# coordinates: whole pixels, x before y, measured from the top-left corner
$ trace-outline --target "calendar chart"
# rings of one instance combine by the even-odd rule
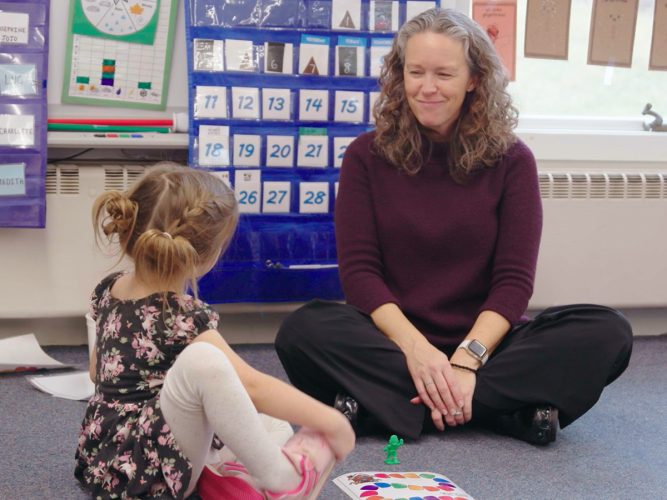
[[[66,103],[103,105],[152,109],[164,109],[168,92],[168,82],[177,0],[77,0],[71,3],[70,22],[71,27],[67,48],[67,55],[62,100]]]

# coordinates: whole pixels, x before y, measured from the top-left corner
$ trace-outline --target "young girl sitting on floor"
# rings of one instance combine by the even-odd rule
[[[100,282],[92,294],[90,313],[96,322],[97,338],[89,369],[97,390],[86,408],[76,455],[76,478],[97,498],[184,498],[193,493],[201,476],[199,494],[204,498],[311,498],[317,494],[335,458],[341,461],[354,447],[354,433],[342,413],[315,400],[288,385],[247,365],[218,334],[218,314],[197,298],[196,279],[212,269],[235,230],[238,216],[234,194],[220,179],[208,173],[171,164],[154,166],[128,192],[106,191],[94,202],[93,217],[96,237],[119,243],[121,252],[135,263],[132,271],[111,274]],[[215,468],[206,467],[215,434],[239,461],[220,464]],[[280,419],[305,427],[293,437],[290,426],[275,419]],[[280,439],[269,433],[266,422],[279,429]],[[189,286],[195,297],[185,293]]]

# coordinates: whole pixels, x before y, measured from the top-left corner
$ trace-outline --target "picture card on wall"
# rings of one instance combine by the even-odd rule
[[[590,32],[588,58],[588,64],[625,67],[631,67],[636,22],[638,10],[638,0],[594,0]]]
[[[274,73],[293,74],[293,44],[289,43],[275,42],[265,42],[264,71],[270,73]]]
[[[395,0],[370,0],[369,31],[388,32],[393,32],[398,30],[399,22],[399,2]]]
[[[571,0],[528,0],[527,6],[524,53],[525,57],[556,59],[568,59],[569,26],[570,22]]]
[[[510,80],[515,80],[516,58],[516,40],[517,32],[516,28],[517,22],[517,7],[515,1],[502,1],[498,2],[480,1],[473,1],[473,18],[486,32],[493,43],[501,60],[505,67]]]
[[[331,30],[361,30],[361,0],[332,0],[332,21]]]
[[[303,34],[301,37],[301,43],[299,53],[299,74],[328,76],[328,72],[329,59],[329,37]]]
[[[656,0],[655,4],[652,41],[649,64],[649,69],[654,70],[667,70],[667,1]]]

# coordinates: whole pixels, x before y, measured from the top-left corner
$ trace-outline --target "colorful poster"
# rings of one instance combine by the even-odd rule
[[[150,45],[154,42],[156,31],[160,4],[160,0],[72,0],[74,15],[72,27],[72,32],[76,34],[106,38]],[[165,0],[168,4],[170,0]]]
[[[656,0],[655,5],[652,42],[649,63],[649,69],[654,70],[667,70],[667,0]]]
[[[525,57],[556,59],[568,59],[568,48],[571,0],[528,0],[527,6],[524,53]]]
[[[475,500],[470,495],[442,474],[430,472],[350,472],[337,477],[332,481],[352,499],[377,500],[408,499],[423,500],[446,498],[452,500]]]
[[[137,2],[130,0],[115,1],[97,0],[75,0],[70,5],[70,32],[68,37],[62,99],[62,103],[163,110],[166,106],[171,58],[178,0],[144,0]],[[122,13],[134,11],[133,17]]]
[[[473,2],[473,19],[485,29],[496,49],[498,54],[506,69],[508,77],[511,81],[515,80],[516,56],[516,27],[517,9],[515,1],[489,1],[484,0]]]
[[[638,0],[594,0],[590,32],[588,58],[588,64],[625,67],[631,67],[636,22],[638,10]]]

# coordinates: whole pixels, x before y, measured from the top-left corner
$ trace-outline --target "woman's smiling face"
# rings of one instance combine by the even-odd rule
[[[404,87],[409,106],[419,123],[426,128],[436,133],[439,138],[446,139],[452,130],[460,114],[466,94],[474,89],[475,85],[466,61],[462,43],[445,35],[431,32],[422,32],[408,39],[405,49],[404,74]]]

